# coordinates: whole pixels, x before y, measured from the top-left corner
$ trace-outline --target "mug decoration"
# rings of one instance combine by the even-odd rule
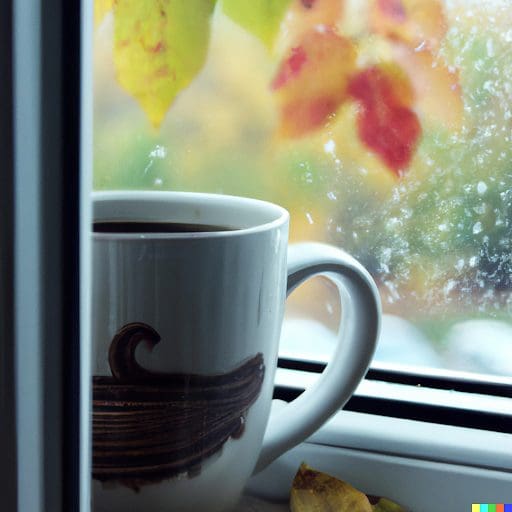
[[[105,483],[118,483],[138,492],[142,486],[185,474],[192,478],[200,474],[203,461],[219,451],[229,438],[238,439],[243,435],[248,410],[258,397],[261,391],[265,370],[262,353],[258,353],[227,373],[211,375],[154,372],[141,367],[134,358],[137,345],[144,341],[150,350],[160,342],[160,336],[154,328],[140,321],[124,325],[111,340],[108,358],[112,376],[93,376],[93,433],[92,478]]]

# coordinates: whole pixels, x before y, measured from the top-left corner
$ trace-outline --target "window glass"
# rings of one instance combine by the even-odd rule
[[[96,0],[95,64],[94,189],[142,189],[207,191],[251,196],[277,202],[291,211],[291,241],[316,240],[332,243],[355,255],[369,270],[379,286],[385,315],[376,361],[512,376],[512,143],[512,8],[508,0],[296,0],[276,2],[271,8],[256,0],[249,2],[194,0],[173,8],[163,2],[118,2],[112,11],[110,2]],[[319,279],[298,290],[289,302],[284,330],[283,354],[322,359],[329,356],[340,311],[327,282]]]

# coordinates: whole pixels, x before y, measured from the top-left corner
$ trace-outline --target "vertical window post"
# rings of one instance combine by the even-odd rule
[[[17,508],[8,510],[65,512],[88,510],[88,437],[87,330],[88,294],[80,282],[81,274],[87,263],[88,185],[90,156],[83,156],[81,150],[90,151],[87,142],[90,138],[89,115],[81,116],[88,103],[82,92],[82,71],[86,66],[81,39],[86,37],[81,9],[88,13],[91,7],[82,6],[80,0],[25,0],[13,3],[13,121],[14,144],[13,188],[14,218],[14,298],[13,331],[17,453]]]
[[[15,353],[13,340],[14,320],[13,304],[14,300],[13,275],[14,271],[13,250],[14,223],[13,180],[13,169],[14,149],[13,145],[12,46],[12,0],[5,0],[0,3],[0,84],[0,139],[2,143],[2,160],[0,164],[0,419],[0,451],[2,455],[0,465],[0,496],[2,496],[2,506],[9,510],[16,510],[17,502],[15,396],[14,373]]]

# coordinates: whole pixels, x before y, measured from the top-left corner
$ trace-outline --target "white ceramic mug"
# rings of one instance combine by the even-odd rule
[[[102,512],[225,511],[234,506],[250,476],[314,432],[347,401],[366,372],[375,347],[380,321],[380,306],[376,286],[365,269],[349,255],[331,246],[311,242],[288,247],[288,213],[279,206],[257,200],[221,195],[174,192],[107,192],[94,194],[94,220],[98,221],[202,224],[230,228],[206,232],[144,232],[144,225],[124,232],[127,226],[93,234],[93,511]],[[317,274],[328,276],[339,288],[343,315],[338,348],[317,384],[269,417],[286,295],[306,279]]]

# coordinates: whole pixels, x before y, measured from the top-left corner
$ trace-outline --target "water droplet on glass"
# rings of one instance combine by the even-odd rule
[[[456,281],[452,279],[450,279],[446,284],[443,289],[444,294],[447,295],[454,289],[456,285]]]
[[[154,162],[154,160],[150,160],[146,167],[144,169],[143,173],[146,174],[148,173],[149,169],[153,166]]]
[[[149,153],[149,156],[153,158],[158,158],[162,159],[166,157],[167,153],[167,151],[165,147],[158,145],[156,145],[154,149]]]
[[[418,46],[414,48],[415,53],[416,52],[419,52],[426,48],[427,43],[424,39]]]
[[[489,38],[486,43],[487,55],[492,58],[495,54],[494,49],[493,40]]]
[[[392,253],[392,249],[388,247],[381,249],[381,261],[388,262],[390,261]]]
[[[325,152],[334,156],[335,151],[336,147],[334,140],[330,139],[324,145],[324,150]]]
[[[395,283],[391,281],[385,281],[384,284],[388,290],[389,291],[388,300],[389,303],[393,303],[398,300],[400,299],[400,295],[398,291],[397,287]]]
[[[477,234],[481,233],[483,229],[482,224],[480,221],[474,224],[472,230],[473,234]]]
[[[487,186],[485,182],[481,181],[477,183],[477,190],[478,194],[482,195],[486,192],[488,187]]]

